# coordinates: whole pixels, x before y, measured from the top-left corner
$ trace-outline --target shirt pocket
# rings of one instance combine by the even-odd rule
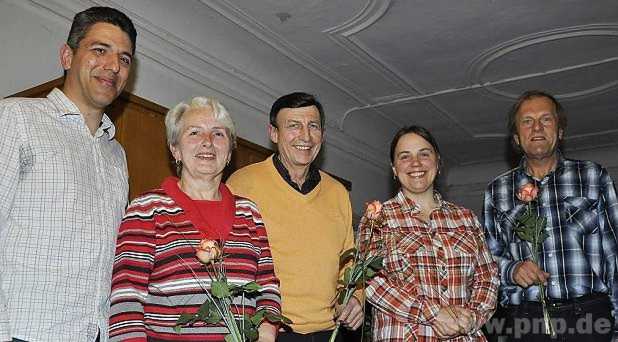
[[[499,224],[500,230],[504,238],[508,240],[513,240],[515,236],[515,232],[514,229],[517,225],[517,221],[520,216],[525,212],[526,208],[525,204],[521,203],[516,205],[512,209],[503,211],[499,210],[497,212],[497,220]]]
[[[481,251],[476,240],[471,232],[465,229],[458,229],[448,234],[449,241],[451,249],[448,252],[449,259],[451,259],[448,263],[452,272],[456,272],[460,276],[464,278],[464,281],[472,278],[477,255]]]
[[[597,233],[599,227],[598,212],[597,208],[598,204],[598,200],[595,200],[584,197],[569,196],[563,199],[564,205],[564,219],[568,229],[585,235]]]
[[[421,234],[407,232],[394,234],[388,237],[388,245],[389,253],[386,255],[384,263],[384,271],[392,276],[394,276],[403,283],[416,281],[416,277],[415,270],[420,266],[427,264],[427,258],[431,257],[428,251],[429,246],[426,246]]]

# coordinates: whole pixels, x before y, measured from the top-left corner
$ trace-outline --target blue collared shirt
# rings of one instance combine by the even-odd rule
[[[544,242],[539,257],[540,267],[550,274],[547,286],[548,297],[554,299],[569,299],[597,292],[609,293],[616,317],[618,305],[617,237],[618,221],[618,204],[614,184],[606,169],[594,162],[564,159],[560,154],[556,168],[542,179],[538,180],[527,174],[524,158],[518,167],[499,176],[489,184],[484,196],[484,223],[488,245],[499,267],[501,280],[500,303],[517,305],[524,301],[538,301],[539,286],[531,286],[524,289],[515,284],[512,275],[514,268],[521,262],[530,258],[530,245],[517,237],[513,229],[516,218],[525,211],[527,205],[516,198],[517,190],[526,183],[534,183],[539,189],[536,206],[539,213],[547,219],[546,230],[549,236]]]

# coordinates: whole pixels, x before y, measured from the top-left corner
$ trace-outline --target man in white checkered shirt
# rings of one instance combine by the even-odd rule
[[[44,99],[9,99],[0,101],[0,251],[0,341],[106,341],[109,309],[109,295],[116,234],[127,201],[128,179],[124,150],[114,138],[115,127],[103,111],[122,91],[128,78],[135,49],[136,31],[129,17],[114,9],[105,7],[94,7],[76,14],[67,41],[60,49],[60,61],[65,71],[65,81],[62,89],[55,89]]]

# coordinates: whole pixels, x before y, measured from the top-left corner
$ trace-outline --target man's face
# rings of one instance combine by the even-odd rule
[[[556,154],[559,140],[562,138],[563,130],[558,128],[558,119],[555,107],[552,101],[545,97],[534,97],[524,101],[516,115],[516,133],[513,137],[514,141],[522,148],[527,158],[532,159],[543,159],[551,157]]]
[[[123,90],[127,81],[132,61],[132,44],[128,35],[117,26],[107,23],[97,23],[91,26],[75,51],[65,44],[61,50],[61,62],[63,67],[67,72],[64,89],[65,93],[78,107],[83,112],[102,112]]]
[[[308,168],[311,163],[315,160],[320,150],[323,139],[323,134],[320,119],[320,115],[316,106],[307,106],[309,107],[291,108],[283,108],[278,112],[276,121],[278,127],[270,126],[270,138],[277,146],[281,161],[288,170],[293,169],[301,169]]]

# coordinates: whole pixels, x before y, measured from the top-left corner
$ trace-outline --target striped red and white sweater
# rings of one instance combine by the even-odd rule
[[[222,325],[208,325],[199,323],[183,328],[179,334],[172,330],[181,312],[195,312],[206,299],[203,286],[209,286],[210,279],[207,269],[195,258],[195,249],[202,237],[199,230],[190,221],[186,212],[162,188],[147,193],[133,200],[128,209],[119,230],[112,280],[110,328],[110,341],[223,341],[228,330]],[[255,281],[262,286],[262,291],[256,298],[245,300],[245,313],[250,314],[261,308],[280,314],[279,282],[275,275],[268,240],[262,219],[254,203],[247,199],[235,196],[235,215],[232,229],[223,246],[224,261],[228,282],[239,284]]]

